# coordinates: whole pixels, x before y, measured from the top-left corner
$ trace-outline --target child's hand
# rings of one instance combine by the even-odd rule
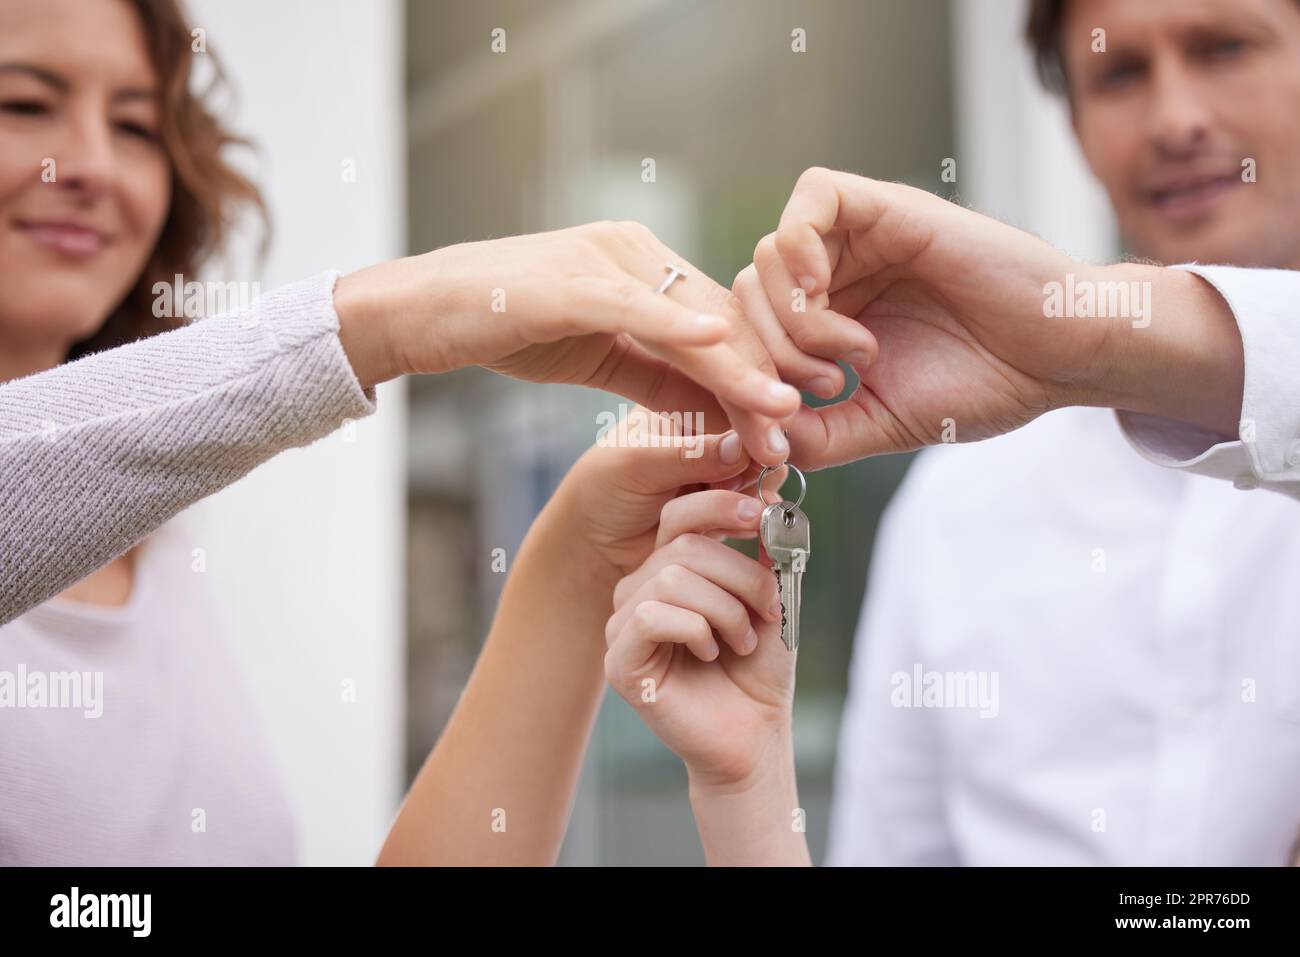
[[[621,578],[640,566],[655,547],[661,512],[666,504],[684,492],[713,486],[740,487],[752,483],[757,471],[735,431],[719,435],[700,435],[673,440],[681,444],[638,447],[628,436],[629,423],[626,418],[599,444],[590,448],[575,464],[556,493],[555,506],[563,509],[565,534],[574,545],[593,550]],[[720,504],[714,514],[717,531],[739,538],[756,537],[758,524],[757,499],[732,493],[718,502],[730,503],[730,513]],[[631,415],[652,416],[647,410],[637,407]]]
[[[753,780],[770,760],[785,761],[789,755],[796,654],[789,652],[780,641],[780,608],[776,578],[770,568],[724,545],[710,535],[728,528],[742,498],[735,493],[712,489],[675,498],[664,507],[654,553],[614,590],[615,611],[606,628],[606,675],[611,685],[632,705],[655,734],[684,761],[694,781],[723,786]]]

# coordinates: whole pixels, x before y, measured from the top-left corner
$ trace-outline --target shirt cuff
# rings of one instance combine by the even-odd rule
[[[1198,274],[1218,291],[1233,313],[1243,340],[1245,383],[1239,433],[1234,439],[1199,427],[1151,415],[1121,411],[1116,414],[1123,433],[1135,450],[1155,464],[1230,481],[1239,488],[1271,487],[1300,497],[1300,271],[1185,264],[1173,267]]]

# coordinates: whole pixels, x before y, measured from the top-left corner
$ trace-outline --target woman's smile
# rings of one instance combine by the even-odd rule
[[[35,242],[70,258],[79,259],[91,259],[107,247],[111,238],[106,232],[84,223],[70,219],[15,219],[14,227]]]

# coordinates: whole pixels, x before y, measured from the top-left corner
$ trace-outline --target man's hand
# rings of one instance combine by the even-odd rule
[[[946,441],[973,441],[1009,431],[1054,408],[1069,405],[1103,405],[1161,414],[1213,428],[1234,428],[1241,394],[1239,335],[1225,304],[1199,278],[1179,271],[1132,265],[1098,267],[1074,261],[1036,237],[911,187],[813,168],[800,177],[776,232],[758,243],[754,265],[737,276],[734,290],[786,379],[806,382],[810,357],[847,360],[862,380],[850,398],[821,410],[803,409],[790,430],[793,461],[810,469]],[[1052,316],[1049,290],[1059,288],[1062,299],[1091,286],[1104,313],[1108,283],[1136,283],[1127,313],[1089,317]],[[1189,399],[1188,382],[1199,386]],[[1151,292],[1144,304],[1142,282]]]

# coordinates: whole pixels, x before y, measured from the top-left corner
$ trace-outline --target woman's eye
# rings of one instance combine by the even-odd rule
[[[10,100],[0,102],[0,110],[11,114],[27,116],[37,116],[48,112],[46,105],[40,101],[30,100]]]
[[[137,138],[151,141],[155,139],[157,135],[155,131],[143,124],[129,121],[124,121],[117,124],[118,128],[129,135]]]

